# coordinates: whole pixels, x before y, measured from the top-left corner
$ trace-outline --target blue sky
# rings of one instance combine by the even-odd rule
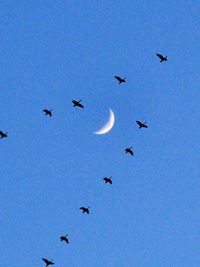
[[[8,132],[8,138],[1,139],[0,195],[1,207],[0,211],[1,225],[0,230],[1,266],[7,267],[44,266],[41,257],[54,259],[55,266],[108,267],[198,267],[200,262],[199,249],[200,208],[199,151],[199,30],[199,1],[117,1],[24,1],[2,1],[0,5],[0,27],[1,41],[0,50],[1,66],[0,93],[1,109],[0,130]],[[106,123],[110,107],[114,111],[116,119],[114,128],[106,135],[99,136],[92,134]],[[72,108],[72,99],[82,99],[85,109]],[[135,120],[147,121],[149,128],[138,130]],[[63,234],[69,234],[70,245],[66,245],[60,242],[59,237]],[[134,158],[125,154],[123,149],[133,145],[135,153]],[[114,78],[115,74],[127,78],[127,83],[119,85]],[[45,108],[54,109],[52,118],[45,117],[41,111]],[[113,176],[113,186],[105,184],[101,179],[106,176]],[[82,205],[91,207],[89,216],[81,213],[79,209]],[[161,64],[155,53],[167,55],[169,60]]]

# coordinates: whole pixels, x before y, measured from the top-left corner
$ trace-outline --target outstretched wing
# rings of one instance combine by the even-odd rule
[[[115,76],[115,77],[120,83],[122,80],[119,76]]]
[[[162,60],[165,58],[160,54],[157,53],[156,55]]]
[[[84,108],[84,106],[80,103],[77,104],[77,105],[82,108]]]
[[[133,151],[131,150],[129,150],[129,152],[133,157]]]
[[[141,128],[143,125],[140,121],[136,121],[136,122]]]

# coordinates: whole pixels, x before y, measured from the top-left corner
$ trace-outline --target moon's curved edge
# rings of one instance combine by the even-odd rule
[[[110,115],[108,120],[100,130],[94,132],[94,134],[100,135],[108,133],[113,127],[115,122],[115,118],[114,113],[110,107]]]

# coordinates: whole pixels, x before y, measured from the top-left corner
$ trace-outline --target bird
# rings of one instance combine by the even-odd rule
[[[127,78],[122,78],[118,76],[114,76],[119,82],[119,84],[127,82],[124,80]]]
[[[52,111],[51,113],[52,110],[44,109],[41,111],[45,112],[46,117],[48,114],[51,118],[52,115]]]
[[[9,133],[5,133],[1,131],[0,132],[0,138],[4,138],[8,136],[6,135]]]
[[[159,57],[160,61],[160,62],[167,61],[167,56],[164,57],[163,55],[157,53],[156,55]]]
[[[80,211],[81,209],[83,214],[84,213],[87,212],[85,213],[89,214],[89,206],[88,208],[82,207],[80,207]]]
[[[64,235],[66,236],[61,236],[60,239],[60,241],[65,241],[68,245],[69,243],[69,241],[67,237],[69,235]]]
[[[126,148],[125,151],[125,153],[130,153],[133,157],[134,154],[132,150],[132,147],[128,148]]]
[[[73,107],[77,107],[76,106],[81,108],[85,108],[84,107],[81,103],[80,104],[81,100],[77,101],[76,100],[72,100],[73,105],[74,103]]]
[[[46,266],[51,265],[55,264],[54,263],[53,260],[49,260],[45,258],[43,258],[41,259],[45,262]]]
[[[143,123],[139,121],[137,121],[135,122],[139,125],[139,129],[142,128],[148,128],[148,125],[147,127],[146,122]]]
[[[112,180],[110,179],[113,177],[105,177],[102,179],[106,182],[104,183],[108,183],[112,184]]]

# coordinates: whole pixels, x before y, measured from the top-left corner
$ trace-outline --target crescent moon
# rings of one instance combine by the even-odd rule
[[[99,130],[93,133],[100,135],[108,133],[113,127],[115,122],[115,117],[113,111],[111,109],[110,107],[110,115],[108,120],[104,126]]]

